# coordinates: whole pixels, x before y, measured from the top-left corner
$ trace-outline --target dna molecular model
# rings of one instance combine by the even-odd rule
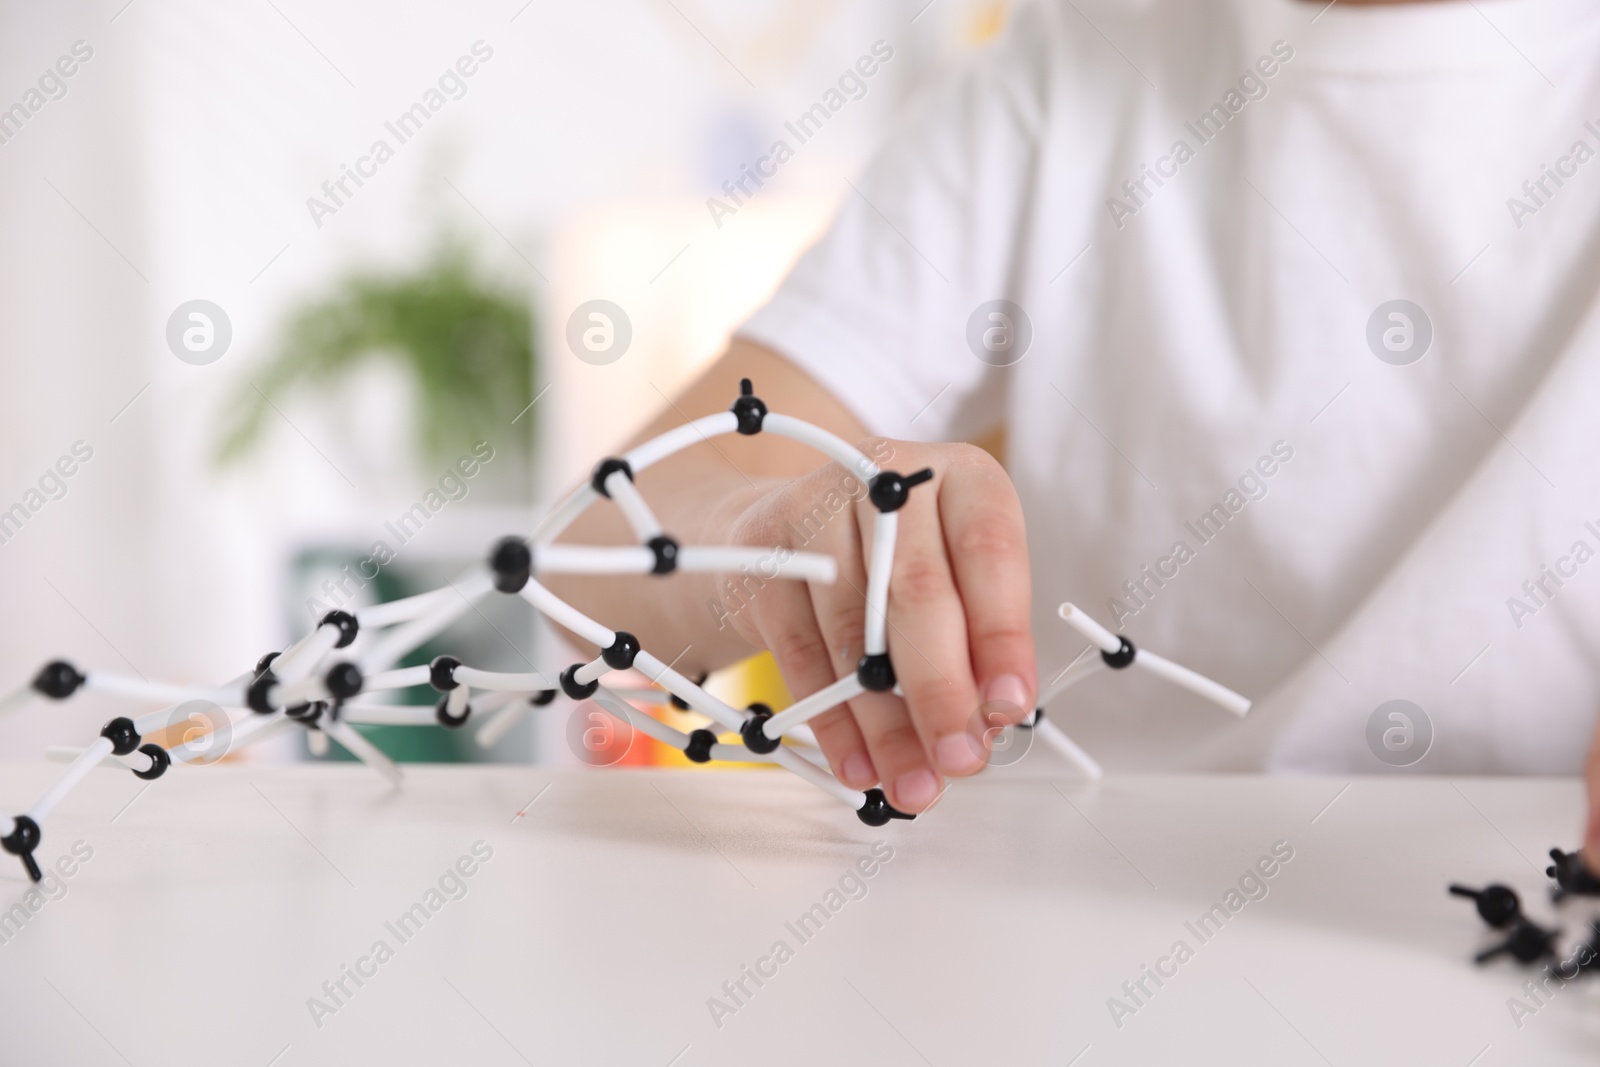
[[[42,841],[41,823],[97,765],[123,766],[142,779],[158,779],[176,763],[204,763],[219,758],[217,739],[225,735],[229,752],[289,729],[306,729],[313,752],[326,752],[330,739],[396,785],[401,771],[355,724],[462,726],[480,718],[475,739],[486,748],[498,743],[532,708],[551,704],[559,692],[574,701],[595,700],[606,712],[692,760],[779,764],[850,807],[867,826],[915,817],[892,808],[881,789],[853,790],[834,778],[807,722],[867,692],[898,691],[887,639],[889,592],[899,512],[916,487],[934,478],[931,469],[905,475],[882,468],[844,440],[807,422],[770,411],[745,379],[731,409],[691,421],[595,466],[591,479],[561,502],[527,539],[512,535],[497,542],[486,561],[441,589],[374,606],[328,612],[312,631],[284,650],[263,656],[253,669],[217,687],[167,684],[53,662],[0,703],[1,712],[40,696],[60,702],[83,690],[105,694],[157,710],[111,719],[92,743],[80,749],[52,747],[46,757],[69,764],[59,779],[23,814],[0,814],[0,847],[19,858],[34,882],[42,876],[33,854]],[[645,649],[633,634],[602,625],[553,594],[536,575],[565,574],[662,576],[676,571],[725,573],[756,565],[782,579],[826,583],[837,580],[837,562],[829,556],[777,548],[682,545],[664,531],[633,480],[637,474],[688,446],[729,434],[752,435],[774,433],[812,447],[861,479],[876,512],[868,567],[864,651],[855,670],[777,713],[760,704],[737,710]],[[601,650],[595,659],[570,665],[553,679],[541,672],[505,673],[475,669],[446,654],[425,665],[397,668],[395,664],[460,619],[482,599],[496,593],[522,596],[539,614]],[[1034,732],[1094,780],[1101,767],[1045,716],[1042,709],[1072,685],[1101,670],[1138,667],[1243,716],[1251,704],[1237,693],[1114,635],[1069,603],[1059,613],[1100,655],[1082,655],[1056,676],[1018,728]],[[639,543],[622,547],[555,544],[556,539],[599,498],[609,499],[625,517]],[[718,729],[679,730],[635,706],[671,703],[707,717]],[[435,708],[357,701],[358,697],[427,684],[441,695]],[[190,729],[170,750],[143,737],[172,723],[209,719],[210,730]],[[656,688],[608,687],[608,675],[633,669],[648,677]],[[987,745],[1005,728],[996,717],[984,734]]]

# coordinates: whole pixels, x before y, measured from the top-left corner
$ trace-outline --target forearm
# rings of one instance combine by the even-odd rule
[[[554,592],[606,626],[628,630],[664,661],[677,660],[676,670],[691,676],[730,664],[757,650],[722,595],[730,578],[736,584],[745,576],[680,572],[658,578],[552,575],[544,580]],[[730,436],[694,445],[637,474],[635,483],[668,534],[684,545],[726,545],[737,520],[761,496],[822,465],[824,458],[802,446],[772,434],[749,437]],[[853,442],[865,435],[858,423],[813,380],[780,356],[752,344],[736,341],[727,354],[624,448],[632,446],[691,420],[726,408],[738,392],[739,378],[748,376],[773,408],[819,425]],[[559,540],[565,544],[630,545],[638,539],[618,509],[606,500],[593,503]]]

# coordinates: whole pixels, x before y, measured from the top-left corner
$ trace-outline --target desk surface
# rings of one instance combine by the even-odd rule
[[[1476,968],[1468,957],[1490,940],[1468,902],[1445,896],[1447,881],[1512,883],[1536,918],[1560,917],[1570,943],[1600,905],[1549,905],[1541,871],[1545,849],[1576,842],[1582,787],[1575,781],[1121,777],[1092,786],[1031,761],[956,784],[924,819],[874,830],[794,778],[770,771],[699,773],[414,767],[397,793],[358,767],[179,768],[149,788],[125,771],[95,771],[46,824],[41,860],[92,852],[0,946],[3,1063],[135,1064],[625,1064],[1139,1064],[1410,1065],[1593,1064],[1600,1055],[1600,977],[1573,983],[1518,1026],[1506,1004],[1530,975],[1511,963]],[[6,767],[0,804],[24,807],[61,768]],[[1195,925],[1280,841],[1271,877],[1247,881],[1228,920]],[[20,866],[3,857],[0,908],[25,899]],[[876,840],[894,851],[861,877]],[[1110,997],[1139,1010],[1113,1018]],[[426,917],[395,924],[415,904]],[[1145,964],[1169,974],[1157,987]]]

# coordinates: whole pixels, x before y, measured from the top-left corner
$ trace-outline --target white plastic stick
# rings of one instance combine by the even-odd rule
[[[31,684],[17,688],[0,701],[0,715],[3,715],[26,705],[35,693]],[[0,836],[8,836],[9,830],[6,834],[0,834]],[[9,815],[0,817],[9,819]]]
[[[479,696],[474,703],[474,716],[485,715],[497,711],[520,700],[527,700],[532,694],[527,691],[522,691],[502,690],[504,691],[490,691]]]
[[[591,619],[562,600],[536,580],[530,579],[521,592],[522,596],[551,621],[571,631],[578,636],[601,648],[610,646],[615,640],[615,633]]]
[[[253,669],[243,673],[226,683],[213,687],[211,691],[199,699],[225,706],[244,706],[248,687],[256,676]]]
[[[213,764],[257,739],[270,727],[276,728],[278,724],[292,722],[282,712],[266,715],[249,712],[239,718],[231,720],[227,739],[227,750],[221,753],[212,753],[208,747],[216,742],[212,732],[168,750],[173,762],[186,762],[204,755],[206,764]]]
[[[292,683],[280,683],[271,687],[267,692],[267,699],[271,706],[280,709],[287,709],[307,702],[329,700],[332,696],[326,691],[324,675],[317,673]]]
[[[460,684],[455,689],[448,691],[444,699],[444,711],[452,720],[461,721],[470,715],[470,702],[471,692],[469,687]]]
[[[208,739],[222,722],[228,724],[231,732],[232,722],[243,721],[255,714],[247,708],[229,708],[212,704],[203,712],[192,709],[180,719],[175,713],[192,701],[181,705],[157,710],[134,720],[136,731],[144,736],[158,729],[167,730],[193,723],[202,723],[208,727],[196,740]],[[188,730],[179,730],[179,737],[187,736]]]
[[[174,725],[171,718],[181,704],[173,704],[152,711],[133,719],[135,731],[142,736],[155,730]]]
[[[763,430],[797,441],[823,453],[867,482],[881,472],[880,468],[867,456],[835,435],[800,419],[778,413],[769,413],[763,420]]]
[[[837,562],[833,557],[816,553],[792,552],[784,559],[779,548],[686,545],[679,548],[676,561],[676,570],[693,573],[732,573],[747,568],[755,571],[764,579],[789,579],[831,584],[837,578]],[[655,553],[645,546],[582,546],[562,544],[540,549],[536,561],[537,570],[542,574],[613,575],[647,575],[652,573],[656,560]]]
[[[299,643],[273,660],[269,670],[284,684],[291,685],[302,680],[314,671],[325,656],[334,649],[341,636],[339,628],[330,624],[320,626],[304,641]]]
[[[499,743],[532,708],[526,698],[519,695],[517,699],[494,712],[478,729],[475,735],[476,743],[483,748],[491,748]]]
[[[99,766],[109,766],[114,769],[120,766],[142,773],[155,766],[155,757],[135,749],[127,755],[109,755],[99,762]],[[45,745],[45,763],[71,763],[83,754],[83,749],[78,749],[77,745]]]
[[[533,546],[542,547],[551,544],[600,496],[587,481],[575,489],[554,508],[535,527],[529,540]]]
[[[1137,650],[1133,665],[1200,696],[1222,707],[1236,716],[1244,717],[1251,709],[1251,701],[1228,688],[1198,673],[1141,648]]]
[[[295,721],[281,714],[270,716],[252,715],[251,721],[242,723],[230,741],[228,752],[224,756],[260,742],[286,730],[295,725]],[[207,760],[208,765],[216,760]]]
[[[134,718],[134,726],[141,734],[147,731],[138,724],[152,721],[152,717],[180,705],[199,700],[208,704],[241,704],[245,698],[245,683],[250,682],[251,674],[220,686],[174,685],[165,681],[152,681],[93,670],[84,677],[83,688],[141,702],[155,701],[167,707]]]
[[[800,746],[804,746],[814,749],[818,748],[819,744],[811,727],[807,725],[799,725],[786,729],[783,736],[791,742],[798,742]]]
[[[371,704],[347,705],[340,711],[341,720],[349,723],[366,725],[421,726],[437,724],[437,710],[433,705]]]
[[[69,764],[75,762],[83,753],[85,749],[81,746],[59,745],[49,745],[43,750],[46,762],[61,764]],[[108,754],[99,762],[98,766],[114,768],[121,765],[116,756]]]
[[[398,766],[385,754],[346,722],[334,720],[319,723],[321,729],[353,755],[381,775],[393,785],[399,785],[403,778]]]
[[[84,688],[139,701],[155,701],[172,704],[193,700],[213,700],[220,694],[212,687],[188,686],[156,682],[103,672],[91,671],[85,677]]]
[[[662,686],[687,703],[695,710],[713,719],[725,729],[737,732],[745,719],[744,715],[677,672],[648,652],[641,649],[635,659],[635,667],[657,684]]]
[[[574,680],[581,685],[585,685],[597,680],[610,672],[611,668],[607,665],[603,658],[598,658],[583,664],[574,673]]]
[[[827,771],[817,766],[787,746],[781,746],[770,754],[773,761],[785,767],[848,805],[854,810],[859,810],[866,802],[866,796],[863,792],[849,788],[835,778]]]
[[[740,744],[717,742],[710,747],[709,753],[711,760],[718,762],[739,763],[757,763],[768,764],[775,763],[774,753],[757,753]]]
[[[1121,642],[1119,638],[1101,625],[1081,609],[1069,602],[1063,602],[1058,609],[1059,617],[1075,628],[1096,647],[1105,652],[1115,654],[1121,649]]]
[[[1136,648],[1132,664],[1215,703],[1234,714],[1241,717],[1248,713],[1251,703],[1248,699],[1208,678],[1145,649]],[[1066,602],[1059,607],[1058,614],[1098,648],[1109,653],[1121,651],[1121,640],[1072,603]]]
[[[364,674],[374,673],[387,667],[447,628],[473,608],[474,604],[494,588],[493,578],[486,569],[480,568],[454,586],[457,595],[430,608],[428,613],[389,631],[360,658],[359,665]]]
[[[611,546],[592,546],[559,544],[538,548],[535,561],[536,568],[540,574],[615,575],[641,575],[650,573],[656,562],[653,550],[641,545]]]
[[[837,561],[831,556],[816,553],[794,552],[780,560],[778,548],[684,545],[678,552],[677,567],[681,571],[707,573],[733,573],[748,567],[764,579],[787,579],[830,584],[837,580]]]
[[[301,649],[314,639],[321,630],[319,625],[300,637],[287,648],[281,651],[274,659],[275,663],[285,657],[292,657],[298,654]],[[255,676],[252,670],[251,679]]]
[[[1103,776],[1103,770],[1099,764],[1072,740],[1049,719],[1038,717],[1033,727],[1036,735],[1042,738],[1081,770],[1092,780],[1100,780]]]
[[[102,759],[111,754],[113,747],[111,740],[100,736],[82,751],[62,775],[26,813],[34,822],[42,822],[57,805]]]
[[[730,410],[697,419],[668,431],[636,447],[623,456],[636,475],[644,470],[677,452],[709,439],[737,432],[738,418]],[[770,422],[764,422],[764,426],[770,426]]]
[[[764,723],[762,730],[767,737],[776,739],[816,717],[856,697],[864,691],[855,674],[851,674],[797,702]]]
[[[832,773],[826,758],[817,748],[803,745],[786,746],[790,751],[811,763],[818,768],[830,774]]]
[[[1038,699],[1038,706],[1046,707],[1057,698],[1067,689],[1086,678],[1101,671],[1109,669],[1099,655],[1089,655],[1070,665],[1057,679],[1048,686]]]
[[[657,683],[665,686],[698,711],[717,721],[727,730],[736,732],[743,719],[739,712],[651,657],[652,663],[643,662],[648,654],[642,652],[636,661],[636,666],[647,673],[655,673]],[[866,794],[843,785],[826,770],[786,746],[781,746],[770,754],[770,760],[788,769],[848,805],[853,810],[859,810],[866,802]]]
[[[405,688],[426,684],[430,681],[431,671],[429,665],[420,665],[407,668],[397,669],[381,672],[365,677],[363,683],[363,693]]]
[[[605,487],[611,498],[632,528],[638,540],[645,542],[661,534],[663,530],[660,523],[626,471],[615,470],[605,479]]]
[[[652,687],[609,687],[609,691],[618,697],[634,704],[642,703],[656,705],[665,705],[670,703],[672,694],[663,689]]]
[[[455,594],[448,588],[440,588],[394,601],[362,608],[355,612],[362,632],[378,630],[423,616],[445,599]]]
[[[874,525],[873,544],[869,566],[866,599],[864,651],[869,655],[883,654],[887,649],[887,607],[889,587],[897,538],[898,512],[878,513]]]
[[[633,707],[602,686],[600,692],[603,696],[596,696],[596,703],[613,716],[624,718],[633,728],[678,751],[682,751],[689,741],[688,735]]]
[[[530,693],[558,688],[557,684],[539,672],[513,673],[494,672],[461,666],[456,669],[454,676],[459,683],[477,689],[493,692]]]

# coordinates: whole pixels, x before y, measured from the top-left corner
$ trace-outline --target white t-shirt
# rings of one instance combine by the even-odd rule
[[[742,332],[803,364],[877,433],[896,438],[955,440],[1005,426],[1008,462],[1028,519],[1042,675],[1046,682],[1086,646],[1054,614],[1069,599],[1149,648],[1213,676],[1258,702],[1244,721],[1136,672],[1098,674],[1050,707],[1050,717],[1113,768],[1292,768],[1379,771],[1422,755],[1415,772],[1577,772],[1600,704],[1600,557],[1600,328],[1591,312],[1600,271],[1600,11],[1590,0],[1489,0],[1366,7],[1279,0],[1047,0],[1018,9],[1005,40],[971,70],[923,97],[848,198],[832,229]],[[1021,307],[1032,334],[1020,359],[1021,317],[990,318],[995,299]],[[1376,710],[1393,699],[1421,708],[1398,720]]]

